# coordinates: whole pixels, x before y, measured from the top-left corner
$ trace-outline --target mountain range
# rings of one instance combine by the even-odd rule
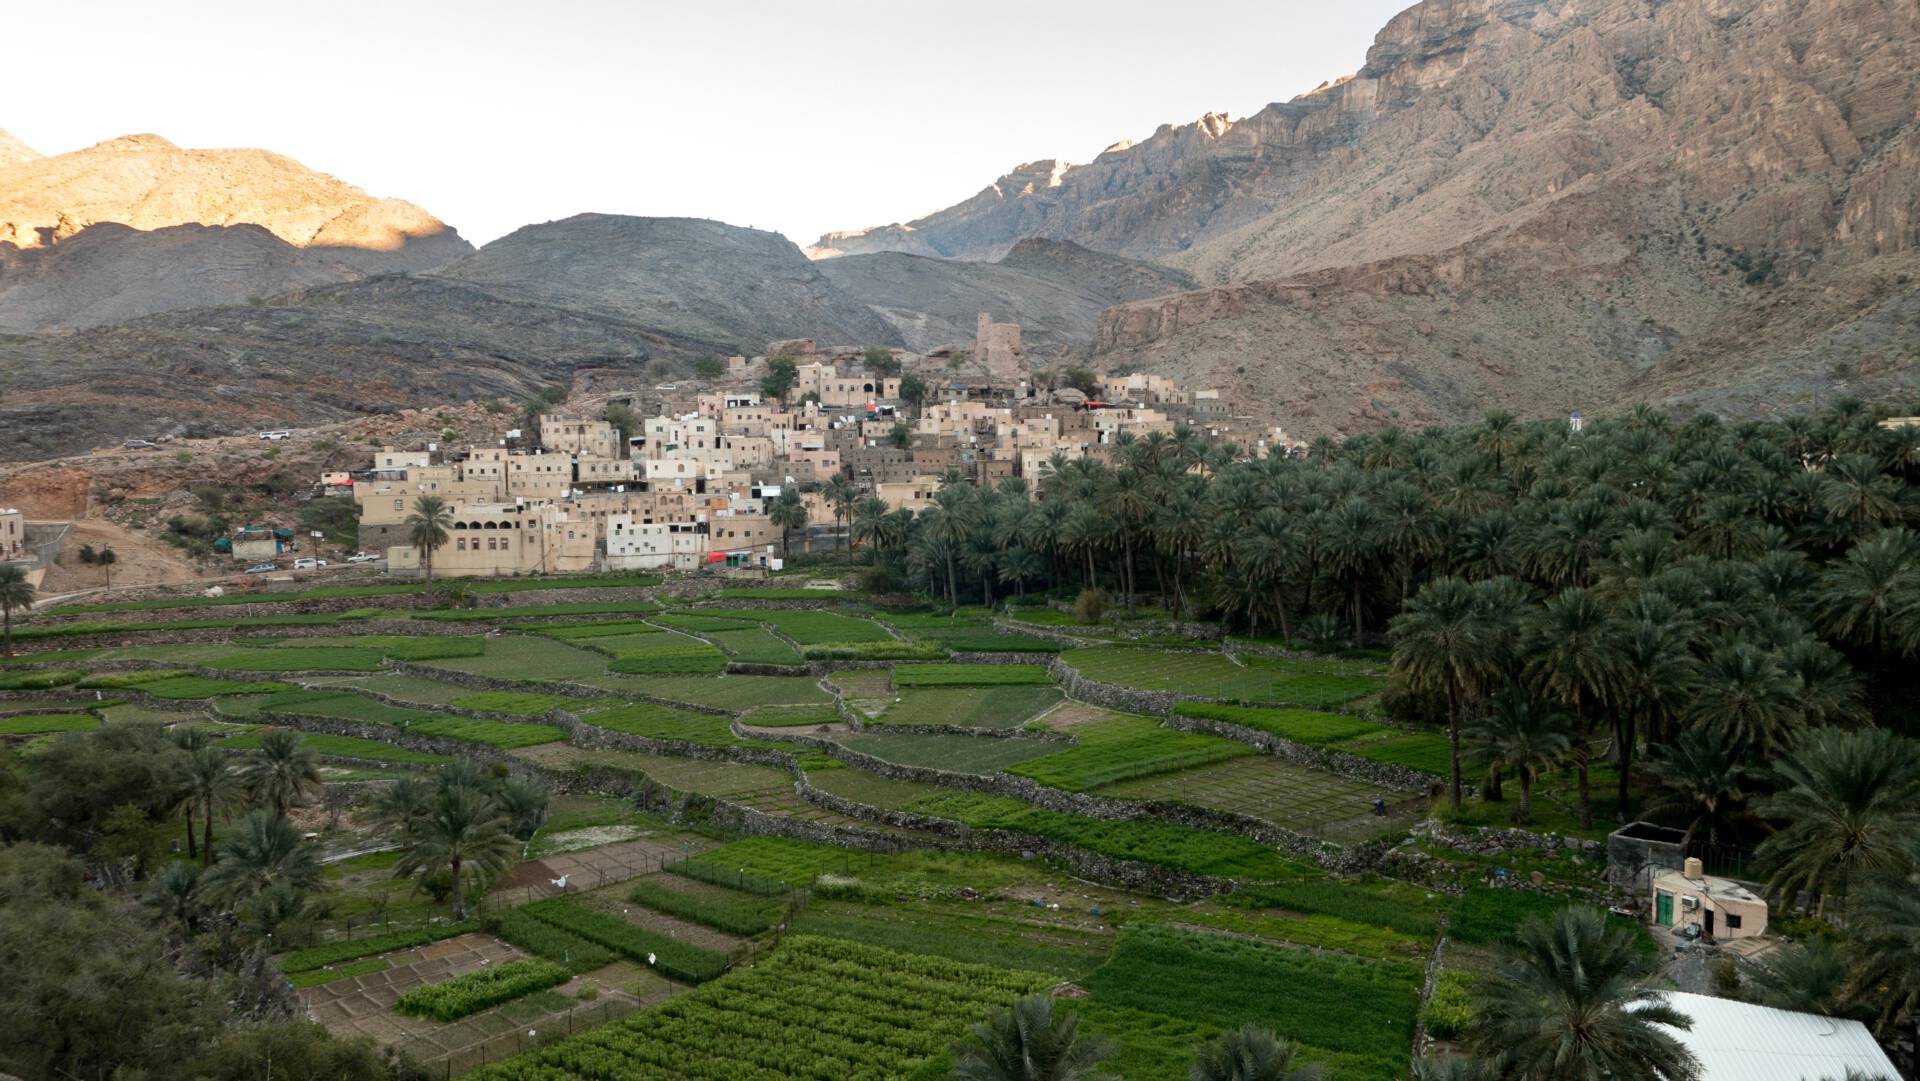
[[[759,350],[783,337],[928,350],[969,340],[978,311],[1023,324],[1034,361],[1153,371],[1232,392],[1242,412],[1302,436],[1462,420],[1494,407],[1536,416],[1647,403],[1743,416],[1798,409],[1835,394],[1907,401],[1920,379],[1920,14],[1909,0],[1422,0],[1383,27],[1359,72],[1237,120],[1216,113],[1111,147],[1086,165],[1041,160],[1016,167],[965,201],[908,223],[828,234],[803,251],[781,236],[707,221],[588,214],[523,228],[476,251],[423,209],[369,194],[263,150],[183,150],[155,136],[134,136],[47,158],[0,132],[0,458],[42,456],[139,435],[313,419],[457,397],[518,395],[579,369]]]

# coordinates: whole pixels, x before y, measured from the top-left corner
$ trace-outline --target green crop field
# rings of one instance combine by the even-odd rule
[[[596,748],[583,748],[567,744],[549,744],[514,752],[515,756],[555,768],[570,769],[605,768],[641,774],[672,789],[715,797],[728,797],[742,792],[757,791],[792,783],[791,776],[784,770],[762,765],[724,761],[712,761],[631,751]]]
[[[630,960],[647,964],[673,979],[689,982],[701,982],[716,978],[728,968],[731,959],[726,954],[679,941],[654,931],[629,923],[617,916],[592,909],[563,898],[552,898],[524,906],[520,911],[555,928],[594,943]]]
[[[16,736],[92,730],[100,726],[100,719],[86,714],[30,714],[0,716],[0,736]]]
[[[911,726],[949,725],[958,727],[1003,729],[1017,727],[1063,700],[1063,693],[1050,686],[1002,686],[998,687],[934,687],[899,691],[872,720],[877,724]]]
[[[894,763],[971,774],[995,773],[1031,759],[1058,754],[1068,749],[1066,744],[1044,740],[898,731],[894,732],[872,732],[843,738],[840,742],[848,748]]]
[[[1036,665],[945,664],[904,664],[894,667],[893,684],[901,687],[1052,685],[1046,667]]]
[[[700,639],[673,632],[656,631],[646,635],[626,635],[583,640],[580,645],[611,654],[614,659],[609,666],[609,671],[628,674],[718,673],[724,669],[727,658],[713,645]]]
[[[408,765],[433,765],[449,761],[445,756],[423,753],[396,747],[379,741],[323,734],[303,733],[300,737],[300,744],[323,756],[360,759]],[[265,730],[257,730],[225,738],[219,745],[222,749],[241,750],[258,749]]]
[[[1207,698],[1321,708],[1340,705],[1379,690],[1380,680],[1363,672],[1363,665],[1331,660],[1306,662],[1247,656],[1244,668],[1220,653],[1172,653],[1132,647],[1103,646],[1067,651],[1061,658],[1088,679],[1151,691],[1173,691]]]
[[[1381,821],[1370,817],[1375,798],[1394,804],[1409,795],[1257,753],[1222,762],[1105,785],[1094,789],[1098,795],[1186,804],[1242,814],[1301,832],[1325,833],[1335,840],[1362,839],[1381,829]]]
[[[1242,939],[1147,926],[1125,932],[1108,961],[1086,983],[1096,1002],[1225,1027],[1250,1023],[1270,1027],[1281,1036],[1303,1044],[1303,1059],[1326,1061],[1341,1081],[1396,1081],[1405,1075],[1421,984],[1421,968],[1414,962],[1367,960],[1265,945]]]
[[[655,874],[633,881],[626,895],[627,900],[656,911],[704,925],[726,933],[750,937],[767,931],[783,916],[784,908],[781,903],[763,896],[737,891],[672,874]]]
[[[543,617],[585,615],[641,615],[659,611],[659,606],[645,601],[624,601],[620,602],[583,602],[517,605],[415,612],[413,618],[444,622],[495,622],[505,620],[529,620]]]
[[[1107,821],[1043,810],[1015,799],[958,792],[922,797],[906,809],[919,813],[952,819],[976,829],[1011,830],[1074,845],[1105,856],[1155,864],[1191,873],[1260,881],[1277,881],[1301,877],[1308,869],[1268,847],[1243,837],[1148,820]]]
[[[26,671],[10,673],[0,673],[0,690],[42,690],[77,683],[88,674],[83,670],[60,670],[56,671]]]
[[[700,610],[703,614],[716,615],[724,614],[769,623],[781,633],[804,646],[831,643],[880,642],[890,641],[891,637],[884,628],[869,620],[827,612],[807,610]]]
[[[831,704],[833,696],[820,688],[814,678],[747,675],[687,676],[665,675],[661,676],[606,676],[584,681],[591,686],[617,694],[632,694],[741,712],[763,706],[819,704]]]
[[[1438,775],[1446,775],[1449,768],[1449,745],[1442,733],[1412,732],[1386,726],[1359,717],[1302,710],[1231,706],[1207,703],[1181,703],[1175,708],[1179,715],[1223,721],[1261,731],[1310,746],[1323,747],[1386,763],[1396,764]]]
[[[407,725],[405,730],[409,735],[432,736],[478,743],[497,748],[519,748],[565,740],[565,733],[561,729],[547,725],[515,723],[436,715]]]
[[[649,703],[635,703],[588,712],[581,717],[584,722],[593,726],[644,737],[717,745],[731,745],[740,742],[731,734],[729,717],[688,711]]]
[[[174,676],[137,684],[135,688],[139,693],[170,700],[204,699],[225,696],[271,694],[295,689],[286,684],[277,682],[247,682],[191,676]]]
[[[537,625],[527,624],[527,629],[532,633],[566,641],[632,634],[658,633],[659,629],[646,620],[632,619],[606,621],[554,623]]]
[[[687,632],[701,634],[754,628],[763,622],[756,613],[750,617],[745,613],[735,616],[710,614],[704,610],[692,609],[682,609],[673,611],[654,618],[653,622]]]
[[[279,648],[305,649],[310,648],[348,649],[372,651],[384,656],[402,660],[421,660],[480,655],[485,640],[477,635],[381,635],[376,634],[293,638],[275,644]]]
[[[995,914],[958,911],[932,903],[877,905],[861,902],[813,901],[795,921],[793,931],[797,934],[839,938],[900,951],[1044,972],[1063,979],[1082,981],[1103,963],[1114,938],[1107,932],[1032,923]]]
[[[802,663],[802,657],[794,648],[763,628],[748,627],[743,629],[708,631],[705,636],[725,650],[736,660],[747,663],[793,665]]]
[[[488,691],[466,694],[452,699],[448,704],[458,708],[484,712],[505,713],[529,717],[542,715],[554,709],[580,705],[581,699],[563,696],[504,691]]]
[[[1048,757],[1009,768],[1009,772],[1026,776],[1048,786],[1083,792],[1116,782],[1200,766],[1256,753],[1250,746],[1225,739],[1175,731],[1150,718],[1125,716],[1073,726],[1071,731],[1078,743]]]
[[[571,680],[604,674],[609,660],[605,655],[541,637],[524,635],[503,635],[486,639],[483,653],[480,657],[458,658],[425,662],[428,666],[498,678],[532,682]]]
[[[409,725],[442,716],[433,712],[393,706],[367,696],[343,691],[313,690],[291,690],[270,695],[258,701],[251,713],[256,715],[262,712],[329,717],[403,728]]]
[[[616,1077],[631,1081],[739,1081],[746,1078],[842,1078],[860,1081],[908,1077],[941,1054],[975,1020],[1050,982],[1044,975],[896,952],[839,940],[795,937],[769,958],[741,972],[587,1034],[469,1074],[472,1081],[567,1081]]]

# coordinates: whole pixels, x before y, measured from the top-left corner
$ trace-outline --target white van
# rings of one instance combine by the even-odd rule
[[[276,430],[272,431],[262,431],[258,433],[260,439],[276,441],[287,439],[293,434],[290,430]]]

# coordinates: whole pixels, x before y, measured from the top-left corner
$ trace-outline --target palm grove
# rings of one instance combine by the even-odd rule
[[[222,749],[194,728],[123,724],[63,736],[27,759],[0,757],[0,937],[0,1018],[0,1062],[29,1077],[184,1079],[406,1079],[425,1075],[367,1041],[340,1041],[297,1017],[290,987],[269,958],[327,916],[331,905],[318,846],[289,816],[345,789],[324,786],[315,753],[292,731],[267,731],[251,752]],[[532,782],[456,760],[429,778],[404,779],[382,788],[366,811],[403,846],[396,868],[464,920],[472,890],[514,862],[544,818],[548,792]]]
[[[1478,808],[1511,807],[1502,817],[1527,825],[1535,815],[1535,783],[1565,776],[1577,825],[1649,815],[1687,829],[1689,839],[1750,846],[1776,905],[1847,927],[1847,951],[1814,942],[1825,967],[1794,953],[1781,967],[1825,981],[1777,999],[1897,1025],[1920,1022],[1920,905],[1911,900],[1920,850],[1920,760],[1908,667],[1920,645],[1920,429],[1881,425],[1869,410],[1847,401],[1817,416],[1732,424],[1704,415],[1681,424],[1645,408],[1575,431],[1494,413],[1476,425],[1315,441],[1302,456],[1246,459],[1187,430],[1118,442],[1110,462],[1055,457],[1031,494],[1023,478],[980,489],[955,473],[917,516],[865,498],[846,508],[877,590],[904,582],[955,605],[1044,590],[1133,604],[1149,593],[1177,617],[1219,619],[1237,634],[1328,648],[1390,644],[1393,674],[1384,704],[1398,718],[1445,727],[1453,748],[1442,813],[1473,820]],[[1582,948],[1617,953],[1597,926],[1577,929],[1579,946],[1539,944],[1539,967],[1577,963]],[[1490,1028],[1484,1045],[1505,1055],[1502,1077],[1602,1076],[1513,1067],[1509,1040]],[[1614,1005],[1632,1001],[1630,972],[1620,970]]]

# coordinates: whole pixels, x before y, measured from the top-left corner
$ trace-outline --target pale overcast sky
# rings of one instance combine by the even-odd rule
[[[971,196],[1015,164],[1050,157],[1083,163],[1109,144],[1218,110],[1237,118],[1358,69],[1376,30],[1412,0],[971,0],[710,0],[681,3],[553,0],[8,0],[3,21],[14,39],[0,68],[0,127],[48,155],[134,132],[154,132],[186,147],[253,146],[275,150],[376,193],[418,202],[480,244],[523,225],[589,211],[709,217],[783,232],[802,246],[823,232],[904,221]]]

